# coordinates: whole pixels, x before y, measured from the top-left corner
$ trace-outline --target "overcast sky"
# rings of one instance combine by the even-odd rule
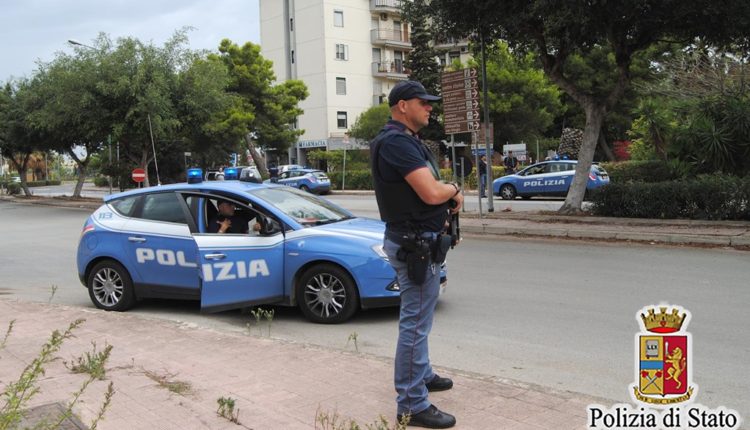
[[[228,38],[240,45],[248,41],[260,43],[258,0],[151,0],[0,0],[0,82],[6,81],[11,77],[30,77],[37,67],[37,61],[50,62],[57,51],[74,52],[66,40],[73,39],[90,45],[100,32],[106,33],[114,40],[120,37],[131,37],[160,46],[178,29],[188,25],[195,28],[189,34],[189,46],[193,49],[216,49],[223,38]]]

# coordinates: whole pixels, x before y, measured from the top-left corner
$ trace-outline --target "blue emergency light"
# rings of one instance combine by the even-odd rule
[[[237,180],[239,177],[239,173],[237,168],[235,167],[228,167],[223,170],[224,176],[224,180]]]
[[[190,168],[187,172],[187,182],[190,183],[199,183],[203,181],[203,174],[202,169],[198,168]]]

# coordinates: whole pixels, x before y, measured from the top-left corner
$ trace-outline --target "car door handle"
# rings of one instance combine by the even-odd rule
[[[220,260],[225,258],[226,256],[226,255],[221,253],[218,253],[214,254],[206,254],[205,257],[206,259],[213,260]]]
[[[129,238],[128,236],[128,241],[132,242],[141,243],[146,242],[146,238],[140,237],[130,236]]]

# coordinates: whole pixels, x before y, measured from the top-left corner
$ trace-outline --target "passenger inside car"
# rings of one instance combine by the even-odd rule
[[[256,215],[246,210],[238,210],[232,202],[225,200],[219,200],[214,208],[214,201],[207,201],[207,207],[208,219],[207,232],[223,234],[225,233],[238,234],[247,234],[250,232],[257,235],[261,231],[261,226]],[[253,225],[252,229],[248,228],[252,220]]]

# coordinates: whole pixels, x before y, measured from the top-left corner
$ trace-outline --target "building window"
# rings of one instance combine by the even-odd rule
[[[291,63],[294,64],[295,62],[295,54],[294,50],[291,50],[290,55]]]
[[[340,129],[346,129],[347,127],[347,112],[343,111],[338,111],[337,114],[337,127]]]
[[[451,63],[456,60],[460,60],[460,52],[458,51],[450,51],[449,54],[449,59]]]
[[[294,18],[290,18],[290,31],[294,31]]]
[[[338,60],[348,60],[348,45],[342,44],[336,44],[336,57],[334,57]]]
[[[337,27],[343,27],[344,25],[344,15],[342,10],[334,10],[334,26]]]
[[[346,78],[341,77],[337,77],[336,80],[336,94],[339,95],[346,95]]]

